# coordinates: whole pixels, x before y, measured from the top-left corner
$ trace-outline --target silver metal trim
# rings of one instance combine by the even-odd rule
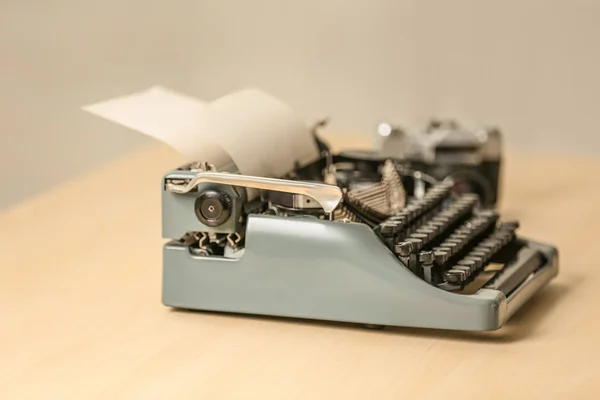
[[[507,298],[507,318],[509,318],[523,305],[537,292],[558,274],[558,260],[555,258],[550,261],[550,265],[545,266],[528,276]]]
[[[199,172],[190,181],[187,185],[170,185],[168,188],[170,192],[181,194],[188,193],[196,186],[201,183],[214,183],[221,184],[266,190],[270,190],[308,196],[318,202],[326,213],[331,213],[339,204],[342,198],[342,192],[340,188],[336,186],[320,183],[251,176],[236,174],[213,172]]]

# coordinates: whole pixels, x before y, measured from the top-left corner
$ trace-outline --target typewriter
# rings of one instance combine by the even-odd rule
[[[373,328],[393,326],[479,331],[499,329],[513,314],[558,273],[558,255],[555,247],[522,237],[518,233],[518,221],[504,221],[497,211],[484,206],[476,193],[456,193],[452,181],[437,179],[404,163],[402,157],[335,153],[318,136],[318,131],[305,129],[303,143],[310,142],[312,156],[309,162],[286,158],[290,166],[285,172],[270,176],[252,175],[240,170],[240,157],[222,165],[212,164],[210,159],[196,160],[167,172],[161,179],[162,213],[162,235],[167,241],[163,250],[163,276],[162,299],[164,305],[175,308],[355,323]],[[94,113],[117,122],[118,118],[90,109]],[[279,151],[294,154],[296,146]]]

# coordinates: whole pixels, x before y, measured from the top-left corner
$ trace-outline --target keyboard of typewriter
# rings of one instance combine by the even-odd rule
[[[500,222],[498,213],[491,210],[481,210],[477,208],[479,200],[476,194],[465,194],[459,197],[451,197],[451,185],[447,183],[439,183],[428,190],[423,198],[413,200],[398,214],[385,220],[374,229],[382,239],[412,272],[429,283],[445,290],[472,293],[482,287],[497,289],[508,294],[542,264],[542,256],[540,252],[523,246],[522,242],[516,237],[517,222]]]

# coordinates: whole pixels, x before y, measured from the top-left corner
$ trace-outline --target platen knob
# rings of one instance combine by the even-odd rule
[[[202,192],[195,202],[195,212],[198,219],[204,224],[208,226],[214,227],[224,224],[229,218],[231,213],[232,201],[229,195],[223,192],[212,190],[207,190]]]

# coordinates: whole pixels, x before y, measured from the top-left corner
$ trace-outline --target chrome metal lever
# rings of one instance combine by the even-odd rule
[[[269,178],[226,173],[212,172],[199,172],[186,185],[169,185],[168,190],[174,193],[183,194],[189,192],[200,183],[214,183],[258,189],[283,192],[308,196],[318,202],[326,213],[331,213],[338,205],[342,198],[342,192],[339,187],[322,183]]]

